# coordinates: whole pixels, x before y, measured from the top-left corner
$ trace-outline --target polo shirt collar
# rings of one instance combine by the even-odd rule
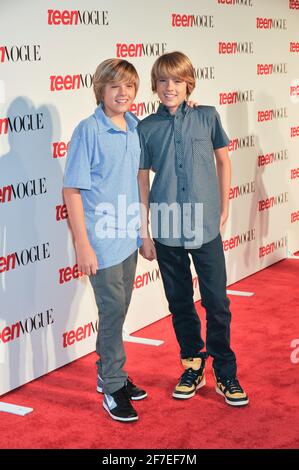
[[[95,116],[99,125],[99,131],[101,132],[105,132],[111,130],[111,129],[120,132],[124,132],[117,126],[114,123],[104,112],[102,103],[100,103],[96,109],[95,112]],[[128,112],[125,113],[125,118],[127,123],[128,129],[129,130],[133,132],[136,128],[138,124],[138,120],[132,113]]]
[[[167,117],[173,117],[174,115],[172,115],[169,111],[169,110],[164,104],[160,103],[159,108],[158,106],[157,114]],[[184,117],[188,109],[188,107],[186,103],[186,101],[182,102],[184,103],[181,103],[177,110],[175,114],[177,117],[177,115],[183,117]]]

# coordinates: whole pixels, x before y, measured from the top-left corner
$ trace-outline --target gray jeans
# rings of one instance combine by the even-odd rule
[[[99,356],[99,360],[97,362],[99,374],[103,380],[103,389],[104,393],[111,394],[123,387],[127,379],[128,375],[123,369],[126,359],[122,335],[123,326],[131,298],[132,293],[137,261],[137,250],[120,264],[97,271],[96,275],[90,277],[90,281],[94,291],[99,317],[99,326],[96,344],[96,351]]]

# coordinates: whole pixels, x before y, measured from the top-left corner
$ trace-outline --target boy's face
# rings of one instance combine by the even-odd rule
[[[187,83],[178,78],[175,77],[159,78],[156,84],[157,93],[160,100],[169,110],[170,114],[175,114],[176,110],[180,105],[186,98],[187,92]]]
[[[111,82],[106,84],[103,90],[102,96],[102,100],[104,105],[105,112],[108,117],[112,117],[118,115],[123,114],[128,111],[135,98],[136,92],[135,86],[133,83],[123,82]]]

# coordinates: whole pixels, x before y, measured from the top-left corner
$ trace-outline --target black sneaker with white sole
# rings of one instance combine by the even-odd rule
[[[129,397],[131,400],[136,401],[141,400],[147,397],[147,392],[136,385],[134,384],[132,380],[128,377],[128,378],[125,384]],[[102,378],[98,375],[97,382],[97,390],[99,393],[103,393],[103,382]]]
[[[127,390],[124,385],[122,388],[111,394],[104,394],[103,407],[108,413],[112,419],[123,422],[130,422],[138,420],[138,416],[136,411],[131,404],[129,396]]]

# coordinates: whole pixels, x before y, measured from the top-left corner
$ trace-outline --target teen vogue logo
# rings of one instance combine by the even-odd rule
[[[159,99],[154,101],[142,102],[137,103],[133,103],[130,108],[130,111],[136,115],[137,116],[141,116],[156,113],[160,103]]]
[[[12,325],[5,326],[0,332],[0,342],[6,343],[18,339],[22,335],[26,334],[30,334],[34,331],[44,328],[54,323],[53,308],[50,308],[43,312],[38,313],[25,319],[19,321]]]
[[[284,204],[288,202],[288,192],[284,192],[277,195],[272,196],[263,200],[259,200],[258,203],[258,208],[259,212],[270,209],[278,205]]]
[[[287,72],[287,63],[274,63],[272,64],[257,64],[257,75],[259,75],[286,74]]]
[[[256,20],[256,28],[259,29],[268,29],[283,30],[287,30],[286,19],[280,18],[265,18],[257,17]]]
[[[76,343],[74,342],[79,342],[86,339],[92,335],[90,334],[96,334],[98,330],[98,320],[97,320],[93,322],[92,321],[87,324],[84,325],[79,327],[75,330],[71,330],[66,332],[62,334],[63,342],[63,348],[74,345]]]
[[[30,264],[50,258],[49,241],[40,245],[38,245],[28,248],[24,249],[18,253],[18,252],[11,253],[7,255],[0,257],[0,273],[7,271],[16,269],[17,267],[26,266]]]
[[[234,199],[239,197],[242,196],[254,193],[256,188],[255,187],[255,181],[252,181],[230,188],[229,195],[229,199]]]
[[[248,102],[254,102],[254,94],[253,90],[245,90],[241,91],[223,92],[219,93],[219,103],[220,105],[233,104]]]
[[[239,149],[244,149],[251,148],[255,147],[255,136],[253,135],[249,135],[245,136],[232,138],[228,146],[228,149],[231,153],[231,151],[235,151]]]
[[[253,54],[253,43],[252,41],[248,42],[239,42],[233,41],[235,42],[219,42],[218,45],[218,53],[221,54]]]
[[[287,244],[287,239],[286,237],[282,237],[281,239],[274,241],[271,242],[264,246],[260,246],[259,249],[259,258],[262,258],[271,254],[278,250],[283,249],[281,248],[286,248]]]
[[[140,57],[145,56],[150,57],[155,56],[159,56],[165,53],[167,45],[166,43],[140,43],[136,44],[116,43],[116,57]]]
[[[287,108],[285,107],[280,107],[282,108],[270,109],[266,109],[258,111],[257,116],[257,121],[260,122],[269,121],[279,119],[283,119],[288,117],[287,112]]]
[[[179,14],[173,13],[171,15],[171,23],[172,27],[191,27],[210,28],[214,28],[214,17],[211,15],[184,14]]]
[[[135,280],[134,279],[133,289],[139,289],[156,282],[160,280],[160,271],[157,267],[151,271],[148,271],[142,274],[143,275],[138,275]]]
[[[12,46],[0,46],[0,62],[32,62],[41,60],[40,49],[41,45],[14,45]]]
[[[223,240],[223,247],[224,251],[228,251],[236,248],[240,246],[251,242],[255,240],[256,236],[255,235],[255,228],[253,228],[240,234],[234,235],[229,239],[225,240]]]
[[[15,200],[18,199],[22,199],[29,198],[33,196],[38,196],[46,193],[47,191],[46,183],[46,179],[47,178],[43,177],[38,179],[29,180],[25,182],[20,182],[16,184],[12,184],[4,186],[5,187],[0,188],[0,204],[3,204],[7,202],[11,202],[12,198]]]
[[[0,134],[7,134],[9,130],[14,133],[26,132],[31,131],[35,131],[44,129],[43,117],[43,113],[38,113],[36,114],[27,114],[23,116],[18,115],[14,117],[10,117],[0,118]]]
[[[258,167],[273,164],[279,161],[283,161],[288,160],[288,150],[286,149],[281,149],[283,150],[269,152],[265,154],[259,155],[258,156]]]
[[[50,91],[52,92],[54,91],[71,90],[83,88],[91,88],[93,82],[91,73],[81,74],[61,76],[62,75],[54,75],[50,76]]]
[[[78,10],[48,10],[48,24],[53,26],[62,25],[86,25],[109,26],[108,11],[92,10],[86,10],[82,11]]]

